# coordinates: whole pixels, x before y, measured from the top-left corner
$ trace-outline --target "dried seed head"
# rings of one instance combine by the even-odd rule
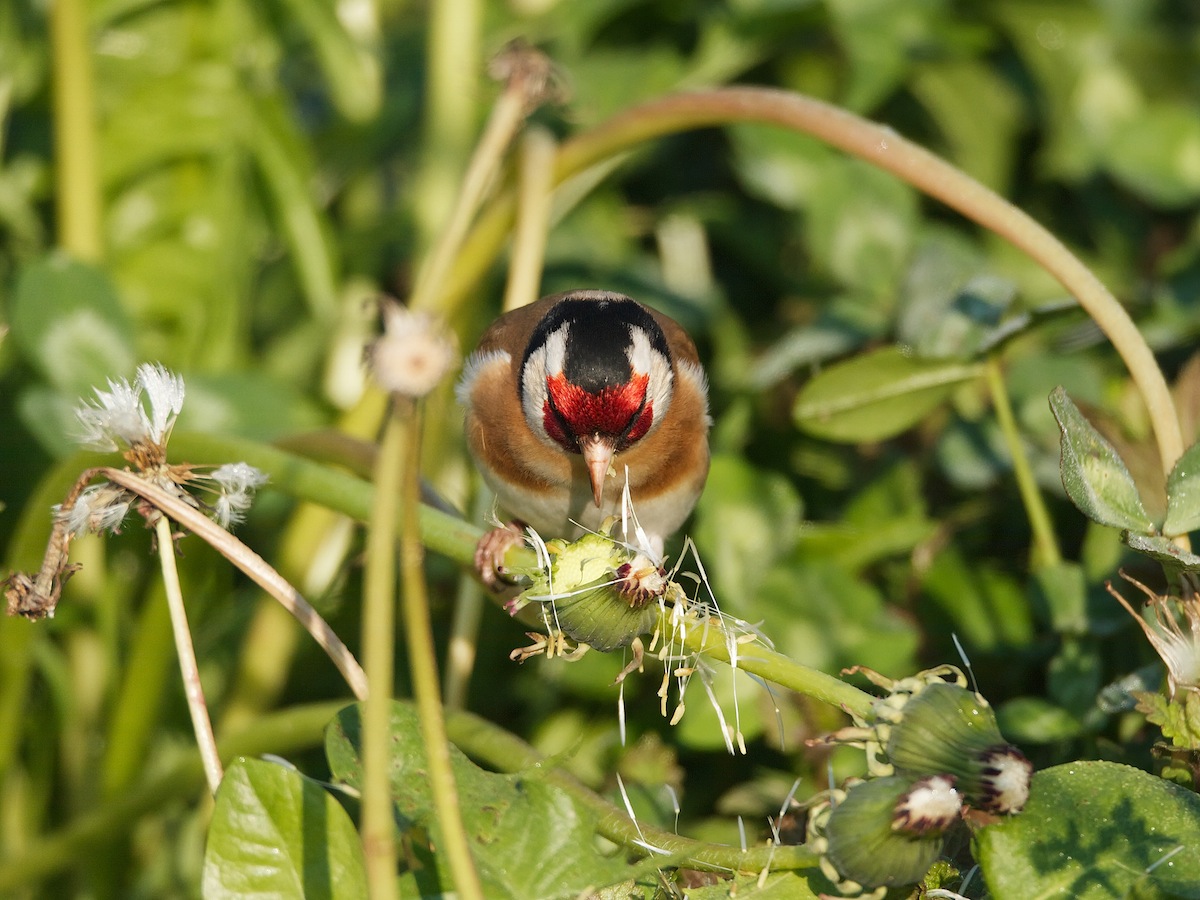
[[[383,298],[379,304],[383,323],[383,333],[367,349],[367,359],[372,373],[379,386],[390,393],[414,399],[428,395],[448,373],[456,360],[456,345],[453,337],[438,320],[428,314],[415,312],[389,298]]]
[[[1174,696],[1178,689],[1200,692],[1200,597],[1193,593],[1183,599],[1157,594],[1122,571],[1121,576],[1145,594],[1154,619],[1153,623],[1147,622],[1110,583],[1106,583],[1106,588],[1136,620],[1167,668],[1170,696]]]

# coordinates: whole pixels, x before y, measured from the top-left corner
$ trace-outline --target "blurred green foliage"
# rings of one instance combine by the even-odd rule
[[[445,220],[463,167],[498,89],[485,78],[486,57],[520,34],[552,55],[571,99],[534,117],[563,138],[662,92],[738,82],[798,90],[852,109],[922,143],[1015,202],[1069,244],[1128,306],[1173,383],[1188,446],[1200,428],[1200,219],[1200,8],[1185,0],[738,0],[686,3],[663,0],[448,0],[440,13],[394,0],[97,0],[84,4],[93,118],[72,118],[54,105],[54,45],[44,3],[0,3],[0,323],[0,543],[7,568],[36,568],[54,504],[82,465],[70,446],[72,403],[148,359],[184,374],[190,395],[178,428],[308,445],[314,429],[353,422],[372,294],[407,295],[420,260]],[[896,677],[957,658],[956,635],[1005,730],[1040,765],[1096,756],[1150,768],[1154,733],[1132,709],[1127,690],[1155,684],[1154,654],[1102,587],[1122,564],[1156,575],[1068,503],[1058,473],[1059,432],[1046,398],[1060,384],[1118,450],[1152,520],[1162,520],[1166,494],[1146,415],[1118,359],[1050,275],[1012,248],[886,174],[804,136],[747,124],[678,134],[636,149],[593,186],[565,191],[549,239],[542,293],[582,286],[620,289],[679,318],[696,338],[710,374],[715,465],[690,531],[724,609],[759,626],[783,654],[828,671],[863,663]],[[146,534],[136,528],[110,541],[83,540],[73,552],[83,564],[53,622],[0,621],[0,869],[83,816],[106,812],[173,767],[192,741]],[[738,678],[747,757],[729,757],[698,689],[680,728],[659,717],[655,670],[624,683],[629,744],[617,741],[616,657],[512,665],[506,654],[526,639],[499,609],[487,608],[467,705],[553,755],[597,791],[616,799],[616,771],[643,771],[638,814],[668,825],[674,818],[664,783],[681,794],[680,832],[737,844],[739,814],[758,838],[795,778],[803,798],[859,766],[855,755],[805,747],[804,739],[841,724],[841,714]],[[181,565],[206,691],[220,730],[309,702],[348,697],[331,666],[252,588],[195,541],[184,541]],[[198,897],[206,813],[191,782],[37,879],[6,885],[17,897]],[[338,516],[295,502],[278,486],[254,510],[240,535],[311,596],[352,648],[359,645],[360,539]],[[1021,440],[1065,560],[1049,567],[1031,560],[1031,532],[989,391],[972,366],[997,353]],[[894,368],[868,370],[884,386],[919,372],[937,381],[908,406],[831,427],[817,400],[871,354],[887,354]],[[76,201],[54,152],[94,127],[97,258],[85,258],[62,237]],[[470,510],[473,485],[448,391],[428,433],[428,478],[453,505]],[[490,264],[454,325],[466,349],[499,309],[505,261]],[[444,638],[456,594],[457,567],[431,557],[435,626]],[[317,733],[296,757],[314,777],[324,774]],[[731,678],[712,687],[729,708]]]

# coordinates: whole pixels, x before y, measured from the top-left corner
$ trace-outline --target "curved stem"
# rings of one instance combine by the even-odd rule
[[[630,109],[561,145],[555,172],[556,185],[587,168],[646,141],[690,129],[739,122],[756,122],[777,125],[809,134],[892,173],[1012,243],[1045,268],[1073,295],[1106,335],[1126,365],[1146,405],[1153,426],[1162,467],[1169,473],[1185,447],[1170,391],[1152,353],[1126,311],[1093,273],[1046,229],[1002,197],[942,159],[887,128],[820,101],[797,94],[766,88],[734,87],[667,96]],[[515,205],[510,191],[490,205],[464,243],[461,268],[454,272],[443,300],[447,309],[463,299],[490,262],[511,225]]]

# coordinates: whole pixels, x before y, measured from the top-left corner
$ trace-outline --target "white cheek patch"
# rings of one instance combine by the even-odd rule
[[[634,375],[648,375],[646,401],[652,405],[655,423],[661,422],[670,406],[673,389],[673,374],[669,360],[653,347],[645,331],[635,325],[630,329],[632,341],[627,353]]]
[[[712,420],[708,412],[708,395],[706,374],[700,365],[686,361],[682,361],[677,365],[681,380],[692,384],[702,399],[704,406],[704,417],[707,425],[712,426]]]
[[[565,353],[568,325],[563,325],[552,333],[541,346],[528,356],[521,374],[521,392],[523,412],[527,422],[535,434],[547,441],[543,420],[545,407],[548,400],[547,389],[547,379],[562,372],[565,361]]]
[[[511,355],[505,350],[493,350],[488,352],[473,352],[465,363],[462,374],[455,389],[455,396],[461,406],[470,406],[470,396],[475,383],[482,371],[497,363],[505,368],[511,365]]]

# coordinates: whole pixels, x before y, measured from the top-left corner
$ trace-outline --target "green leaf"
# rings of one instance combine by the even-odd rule
[[[1111,445],[1088,421],[1060,385],[1050,393],[1050,406],[1062,432],[1060,469],[1063,485],[1069,497],[1086,516],[1102,524],[1143,533],[1152,532],[1154,527],[1143,506],[1135,484],[1124,463]]]
[[[539,779],[536,773],[502,775],[483,771],[452,746],[451,755],[463,821],[471,841],[472,852],[487,897],[520,900],[543,900],[578,897],[589,889],[620,883],[636,876],[639,870],[626,865],[621,857],[603,856],[595,847],[595,814],[566,792]],[[400,820],[437,832],[424,750],[415,712],[408,704],[394,702],[391,723],[393,758],[390,780]],[[343,709],[327,729],[326,750],[334,778],[361,788],[361,707],[356,705]]]
[[[251,896],[258,898],[342,898],[358,900],[366,895],[365,869],[358,835],[347,813],[322,785],[282,765],[244,758],[235,762],[227,771],[219,789],[206,845],[202,889],[204,898]]]
[[[1119,181],[1152,203],[1169,208],[1179,208],[1192,204],[1200,194],[1200,109],[1195,104],[1166,103],[1147,107],[1113,134],[1106,153],[1108,167]]]
[[[1049,744],[1074,738],[1082,732],[1082,725],[1078,719],[1065,709],[1038,697],[1019,697],[1007,702],[997,710],[997,718],[1000,729],[1006,738],[1021,744]]]
[[[130,375],[135,364],[132,326],[119,301],[113,284],[102,270],[61,255],[51,255],[29,264],[20,272],[12,302],[11,319],[12,337],[26,359],[52,385],[70,396],[81,396],[95,385],[103,386],[107,379]]]
[[[872,352],[830,367],[808,382],[797,397],[793,412],[798,425],[813,435],[830,440],[852,443],[883,440],[894,436],[913,426],[948,398],[960,384],[978,377],[982,369],[978,365],[916,358],[905,354],[898,346]]]
[[[1138,534],[1126,531],[1122,536],[1123,541],[1132,549],[1151,557],[1165,566],[1170,567],[1177,571],[1200,572],[1200,556],[1184,550],[1167,538],[1160,536]]]
[[[1021,814],[984,829],[977,837],[978,856],[990,894],[997,900],[1025,900],[1032,897],[1070,897],[1076,900],[1108,900],[1115,897],[1200,898],[1200,856],[1193,851],[1200,843],[1200,797],[1139,770],[1107,761],[1070,762],[1035,774],[1029,803]]]
[[[1200,528],[1200,442],[1191,446],[1176,463],[1168,478],[1167,487],[1167,512],[1163,526],[1163,532],[1168,536],[1185,534]]]

